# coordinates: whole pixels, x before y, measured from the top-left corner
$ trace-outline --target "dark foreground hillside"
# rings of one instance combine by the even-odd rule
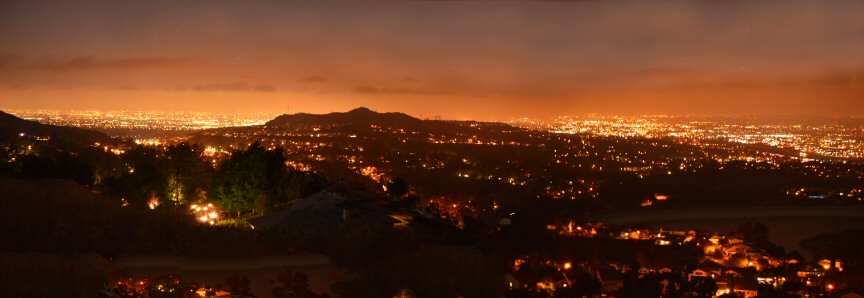
[[[147,254],[152,255],[180,255],[194,251],[206,254],[204,247],[237,247],[230,244],[243,242],[243,235],[210,229],[206,235],[204,229],[185,216],[160,210],[143,210],[124,207],[69,180],[32,180],[0,179],[0,262],[0,267],[4,268],[0,277],[0,297],[90,297],[98,294],[113,272],[111,262],[117,255]],[[219,246],[212,243],[224,243]]]

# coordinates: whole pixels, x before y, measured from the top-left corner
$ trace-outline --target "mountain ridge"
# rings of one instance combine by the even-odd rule
[[[379,113],[365,107],[359,107],[346,112],[335,112],[324,114],[311,114],[307,113],[285,114],[278,116],[263,125],[268,128],[283,127],[293,124],[345,124],[366,125],[374,124],[381,125],[394,125],[399,124],[412,126],[421,124],[424,120],[419,119],[403,113],[397,112],[391,112]]]

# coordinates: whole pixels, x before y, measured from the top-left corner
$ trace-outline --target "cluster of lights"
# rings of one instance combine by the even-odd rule
[[[380,183],[383,181],[384,175],[380,170],[373,166],[369,166],[361,168],[360,169],[360,174]]]
[[[110,152],[115,155],[121,155],[127,152],[126,151],[125,149],[107,145],[102,144],[98,142],[95,142],[92,146],[97,148],[101,148],[104,152]]]
[[[568,275],[574,264],[569,261],[559,262],[557,261],[548,260],[544,261],[532,261],[530,268],[544,268],[539,271],[549,272],[553,271],[559,273],[561,278],[554,278],[550,276],[541,277],[533,286],[536,292],[544,292],[548,294],[555,293],[558,288],[566,288],[571,286],[572,282]],[[530,262],[528,259],[515,259],[512,271],[515,272],[523,270],[522,266]],[[508,282],[508,288],[515,289],[516,285],[512,282]]]
[[[603,117],[560,117],[551,123],[543,123],[520,121],[513,122],[515,125],[557,133],[570,134],[576,133],[600,136],[610,136],[628,138],[638,137],[649,138],[671,138],[702,146],[705,141],[716,140],[745,144],[762,144],[782,148],[791,148],[802,153],[799,157],[806,158],[809,154],[841,158],[864,158],[864,134],[859,126],[847,124],[814,124],[810,125],[792,124],[771,124],[739,119],[695,119],[687,117],[660,116],[622,117],[615,116]]]
[[[217,208],[211,203],[201,204],[194,204],[190,205],[190,209],[192,213],[196,220],[202,223],[206,223],[214,226],[219,217],[219,212]]]
[[[162,141],[158,139],[154,139],[150,138],[152,139],[135,139],[134,142],[135,144],[145,146],[160,146],[162,145]]]
[[[8,112],[24,119],[38,121],[46,124],[81,127],[95,129],[140,129],[181,131],[186,130],[198,130],[225,127],[234,127],[260,125],[275,117],[279,113],[235,113],[181,112],[151,111],[86,111],[74,110],[70,111],[48,110],[12,110]]]

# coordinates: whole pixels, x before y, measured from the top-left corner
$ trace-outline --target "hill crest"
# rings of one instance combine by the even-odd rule
[[[336,112],[325,114],[311,114],[307,113],[285,114],[279,116],[269,121],[264,125],[267,127],[283,127],[291,125],[304,124],[331,124],[354,125],[372,125],[405,126],[409,127],[418,125],[424,121],[403,113],[393,112],[380,113],[364,107],[359,107],[346,112]]]

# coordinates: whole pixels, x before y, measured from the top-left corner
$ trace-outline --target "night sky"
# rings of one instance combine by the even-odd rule
[[[510,117],[548,117],[571,113],[654,114],[781,114],[864,115],[864,1],[707,1],[635,3],[614,1],[540,2],[361,2],[139,1],[0,1],[0,109],[30,108],[61,109],[239,111],[330,112],[365,106],[381,111],[400,111],[423,117],[500,120]]]

